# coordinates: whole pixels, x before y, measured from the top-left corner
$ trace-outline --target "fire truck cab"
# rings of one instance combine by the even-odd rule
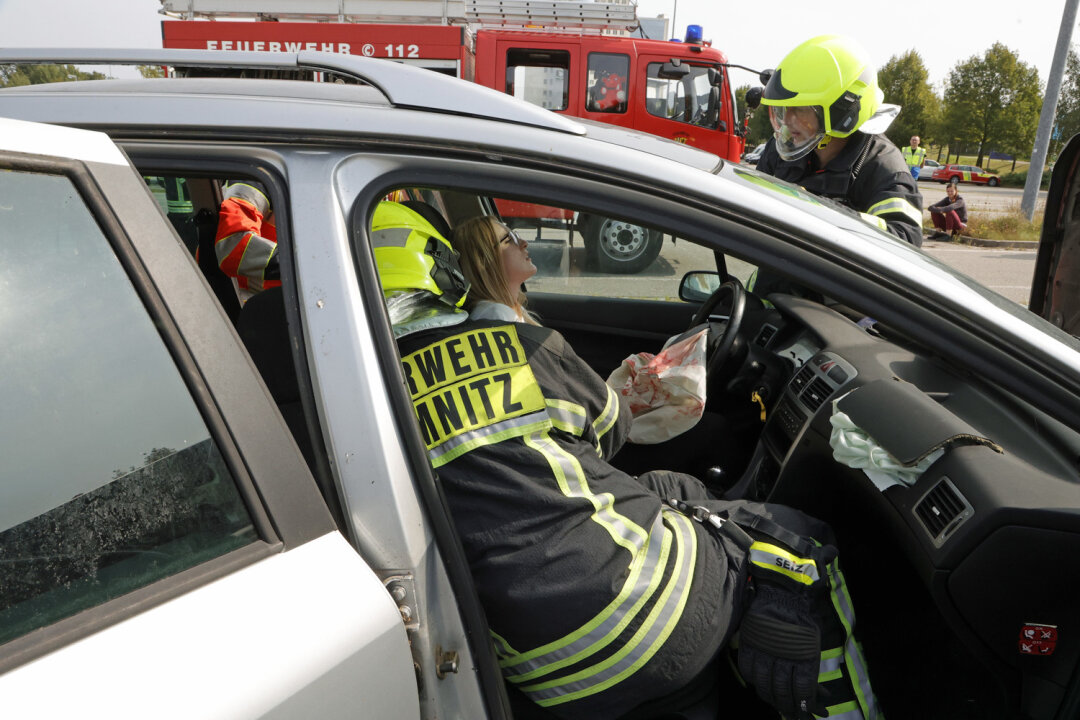
[[[720,51],[705,45],[602,35],[576,36],[554,33],[482,29],[476,33],[476,64],[475,81],[559,113],[632,128],[689,144],[737,161],[744,142],[737,132],[734,98],[725,68],[726,59]]]

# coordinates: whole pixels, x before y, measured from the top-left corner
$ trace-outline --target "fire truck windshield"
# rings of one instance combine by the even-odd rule
[[[720,114],[720,96],[709,82],[708,68],[701,66],[686,66],[691,72],[678,79],[671,79],[660,77],[662,63],[651,63],[648,67],[646,95],[648,112],[656,116],[709,128],[716,128]]]

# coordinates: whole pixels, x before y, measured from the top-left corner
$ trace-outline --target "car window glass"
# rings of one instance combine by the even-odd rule
[[[565,207],[546,205],[502,198],[488,198],[488,206],[522,239],[528,243],[527,251],[538,273],[528,281],[528,290],[563,294],[668,300],[678,299],[678,287],[683,275],[692,270],[715,270],[716,262],[712,251],[683,239],[673,240],[670,234],[623,218],[602,216]],[[411,190],[409,195],[417,197],[423,194],[428,202],[438,206],[438,193]],[[452,224],[464,218],[455,216],[454,210],[439,206]],[[464,203],[459,198],[458,203],[476,212],[480,202]]]
[[[592,112],[615,113],[626,113],[627,104],[629,69],[629,56],[621,54],[603,53],[590,53],[588,57],[586,109]]]
[[[507,53],[506,84],[506,93],[543,108],[551,110],[566,110],[569,104],[569,73],[570,57],[568,51],[550,50],[538,51],[514,49]]]
[[[0,172],[0,324],[5,342],[0,347],[0,392],[5,404],[0,426],[0,644],[255,541],[258,537],[231,475],[159,333],[103,233],[73,184],[66,177],[28,172]]]

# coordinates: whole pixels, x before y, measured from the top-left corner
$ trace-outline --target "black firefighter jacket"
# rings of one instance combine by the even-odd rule
[[[881,218],[894,235],[918,247],[922,245],[922,198],[917,185],[898,148],[883,136],[855,132],[840,153],[822,168],[814,152],[797,161],[786,161],[780,158],[775,146],[775,139],[770,139],[757,164],[758,169],[775,177],[804,187],[808,191],[819,196],[834,199],[857,211]]]
[[[633,478],[607,462],[623,443],[632,420],[626,406],[554,330],[522,324],[471,320],[462,325],[420,332],[399,339],[404,372],[422,433],[465,550],[507,681],[556,715],[569,718],[616,717],[647,700],[676,691],[700,672],[729,637],[739,619],[746,572],[746,552],[665,505],[661,497],[706,495],[695,477],[660,471]]]

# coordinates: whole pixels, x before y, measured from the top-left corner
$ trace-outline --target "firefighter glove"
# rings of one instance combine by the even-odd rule
[[[819,685],[822,599],[827,595],[827,579],[817,575],[817,567],[826,568],[828,557],[836,557],[832,547],[815,548],[814,557],[799,557],[779,546],[759,541],[752,545],[750,567],[752,595],[739,629],[737,662],[739,671],[746,683],[754,688],[759,697],[788,718],[808,719],[828,715]]]

